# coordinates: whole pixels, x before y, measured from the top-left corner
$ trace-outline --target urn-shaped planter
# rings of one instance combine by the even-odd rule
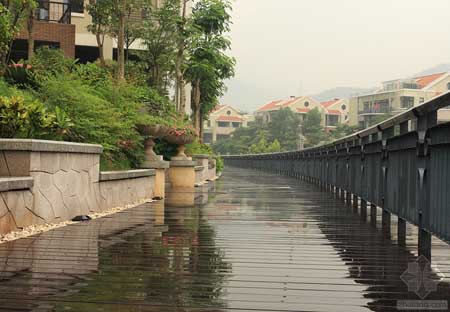
[[[187,133],[185,130],[171,130],[164,138],[165,140],[171,144],[178,145],[177,151],[178,151],[177,155],[174,157],[172,157],[172,160],[189,160],[192,159],[186,156],[185,152],[185,145],[194,142],[195,138],[196,137],[192,134]]]
[[[159,125],[138,125],[137,128],[140,134],[145,137],[144,147],[145,145],[145,159],[144,166],[148,167],[153,163],[162,161],[162,157],[156,154],[153,149],[155,143],[154,139],[162,138],[169,132],[169,128],[165,126]]]

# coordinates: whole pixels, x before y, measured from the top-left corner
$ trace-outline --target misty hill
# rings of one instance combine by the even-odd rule
[[[432,74],[437,73],[446,72],[450,72],[450,63],[445,64],[444,62],[444,64],[440,64],[420,72],[413,76],[419,77],[417,76],[423,76]]]
[[[348,98],[357,95],[361,94],[368,93],[374,90],[374,88],[364,88],[344,87],[338,87],[330,89],[329,89],[312,96],[315,99],[321,102],[336,98]]]

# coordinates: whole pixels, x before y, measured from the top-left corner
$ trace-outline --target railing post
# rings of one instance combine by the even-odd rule
[[[417,118],[417,133],[418,137],[417,148],[417,170],[416,197],[416,207],[418,208],[419,218],[419,229],[418,250],[419,254],[431,260],[431,252],[432,236],[429,231],[430,221],[430,183],[428,182],[430,179],[428,170],[430,158],[429,159],[428,137],[427,135],[428,129],[437,124],[437,111],[433,111]]]
[[[388,139],[394,136],[394,127],[390,127],[382,131],[382,149],[381,153],[382,161],[382,210],[383,208],[382,215],[382,230],[385,237],[390,238],[391,236],[391,214],[387,208],[387,198],[389,193],[388,186],[388,147],[387,143]]]
[[[352,202],[353,207],[353,211],[357,213],[358,212],[359,202],[359,197],[355,194],[353,194],[353,204]]]
[[[377,206],[375,204],[371,203],[370,208],[370,222],[371,226],[372,226],[376,228],[377,226]]]
[[[406,221],[400,217],[398,217],[397,232],[397,240],[399,245],[404,247],[405,245],[406,247]],[[406,121],[402,123],[400,123],[400,133],[401,135],[406,134],[409,132],[409,123],[410,122]]]

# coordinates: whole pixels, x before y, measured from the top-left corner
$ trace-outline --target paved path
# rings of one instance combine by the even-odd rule
[[[80,223],[0,246],[0,311],[109,311],[113,312],[174,311],[394,311],[398,300],[419,299],[401,280],[400,276],[417,257],[410,251],[415,249],[413,236],[409,237],[407,249],[398,247],[394,241],[383,239],[381,233],[363,221],[332,194],[322,192],[314,186],[297,180],[251,171],[228,169],[205,198],[205,192],[198,191],[195,205],[184,207],[175,204],[151,203],[113,215],[86,223]],[[444,244],[436,242],[435,259],[441,276],[450,274],[450,251]],[[449,285],[444,279],[426,299],[450,299]],[[194,194],[172,193],[173,203],[182,203],[182,196],[189,197]]]

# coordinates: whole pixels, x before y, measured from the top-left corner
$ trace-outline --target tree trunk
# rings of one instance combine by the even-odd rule
[[[185,114],[186,110],[186,83],[184,79],[185,78],[181,78],[179,82],[179,99],[180,103],[179,110],[180,114]]]
[[[203,139],[204,125],[203,115],[203,111],[201,111],[200,114],[200,124],[199,139],[199,143],[203,143]]]
[[[177,109],[180,114],[185,114],[186,101],[185,86],[186,84],[184,80],[184,76],[182,68],[183,63],[184,59],[185,39],[182,37],[180,37],[178,45],[178,49],[176,61],[176,101]],[[186,18],[187,4],[188,0],[182,0],[183,4],[182,10],[181,21],[182,21],[179,27],[180,36],[184,35],[186,23]]]
[[[193,120],[193,124],[196,134],[199,135],[200,133],[201,111],[200,102],[201,95],[200,92],[200,80],[196,79],[194,83],[193,95],[192,108]]]
[[[33,58],[34,54],[34,48],[35,44],[33,31],[34,27],[34,10],[30,10],[30,14],[27,22],[28,38],[28,61],[29,61]]]
[[[96,33],[96,39],[98,47],[99,53],[100,66],[105,67],[106,63],[105,62],[103,46],[103,43],[104,41],[99,33]]]
[[[124,80],[125,74],[125,61],[124,54],[125,20],[125,16],[126,2],[125,0],[121,0],[119,1],[118,24],[119,22],[118,29],[118,41],[117,39],[118,47],[118,80]]]

